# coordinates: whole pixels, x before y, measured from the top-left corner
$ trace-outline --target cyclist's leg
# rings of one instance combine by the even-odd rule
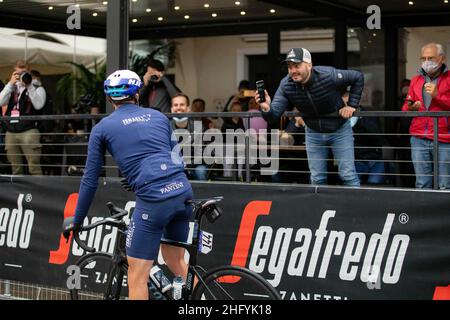
[[[172,214],[170,222],[166,225],[164,233],[164,238],[182,242],[187,241],[189,229],[189,219],[192,213],[192,209],[191,205],[186,204],[186,201],[192,199],[192,190],[188,190],[188,191],[171,200],[172,208]],[[180,275],[186,281],[188,266],[184,259],[185,249],[171,245],[161,244],[161,250],[164,260],[171,271],[175,276]]]
[[[129,300],[149,300],[148,291],[148,276],[154,260],[147,260],[143,259],[135,258],[129,256],[127,257],[128,263],[128,278]]]
[[[184,259],[185,249],[180,247],[173,246],[165,244],[161,244],[161,252],[165,262],[168,267],[172,273],[176,276],[180,275],[186,282],[186,277],[188,269],[188,266]]]
[[[154,203],[144,202],[137,198],[136,207],[129,225],[126,243],[126,252],[129,265],[128,271],[129,295],[129,299],[148,299],[148,287],[147,285],[149,273],[154,261],[157,257],[164,226],[164,217],[159,217],[160,210],[158,210],[161,204],[157,202]]]

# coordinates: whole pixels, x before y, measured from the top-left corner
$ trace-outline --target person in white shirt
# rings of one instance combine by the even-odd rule
[[[42,175],[40,164],[41,151],[40,134],[38,130],[36,121],[28,120],[10,119],[5,122],[6,130],[5,145],[8,161],[11,163],[12,175],[19,175],[24,174],[24,166],[22,157],[25,156],[28,163],[28,167],[30,175]],[[45,90],[42,86],[35,86],[31,75],[29,71],[29,66],[27,62],[23,60],[18,60],[14,67],[14,71],[9,82],[0,93],[0,106],[7,105],[6,109],[5,116],[15,117],[26,116],[39,115],[41,109],[45,106],[47,96]]]

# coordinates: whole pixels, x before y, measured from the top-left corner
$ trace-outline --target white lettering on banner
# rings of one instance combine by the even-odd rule
[[[349,298],[340,296],[315,293],[296,292],[280,291],[280,295],[283,301],[284,300],[349,300],[347,299]]]
[[[270,226],[260,226],[257,230],[253,247],[250,257],[249,268],[257,273],[261,273],[265,270],[274,277],[268,281],[276,288],[280,283],[287,263],[287,275],[301,277],[306,269],[306,277],[312,278],[317,274],[318,278],[325,279],[328,275],[328,269],[334,257],[343,255],[338,275],[341,280],[348,281],[354,281],[357,277],[359,271],[359,279],[365,283],[375,283],[380,280],[386,284],[395,284],[399,281],[410,238],[407,234],[398,234],[393,237],[389,247],[388,243],[395,214],[388,213],[381,233],[374,233],[369,237],[361,232],[346,233],[345,231],[327,230],[329,220],[335,217],[336,211],[328,210],[323,213],[319,226],[315,232],[314,244],[311,243],[313,233],[311,229],[301,228],[296,231],[292,228],[280,228],[275,231]],[[363,258],[367,237],[369,241]],[[308,266],[307,257],[311,250]],[[295,231],[295,237],[292,236]]]
[[[19,194],[17,201],[17,208],[11,210],[8,208],[0,208],[0,247],[6,245],[8,247],[15,248],[28,249],[30,243],[31,235],[34,219],[34,211],[30,209],[23,210],[23,204],[24,194]],[[32,199],[30,194],[28,199]]]

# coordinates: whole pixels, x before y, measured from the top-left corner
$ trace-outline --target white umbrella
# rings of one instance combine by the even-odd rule
[[[14,64],[16,60],[25,58],[25,52],[31,69],[36,69],[43,75],[51,75],[68,73],[72,72],[72,66],[68,63],[74,60],[74,49],[67,45],[52,42],[28,37],[27,40],[21,36],[0,34],[0,79],[9,80],[12,73]],[[106,60],[106,55],[95,52],[91,52],[86,50],[76,49],[76,62],[89,67],[93,66],[95,60],[99,65]]]

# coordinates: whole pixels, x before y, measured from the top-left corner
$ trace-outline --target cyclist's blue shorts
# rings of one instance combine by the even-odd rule
[[[148,260],[154,260],[157,258],[160,246],[160,241],[163,235],[167,239],[184,242],[187,241],[189,229],[189,223],[192,212],[192,206],[186,203],[186,201],[192,199],[193,195],[190,185],[186,191],[174,197],[156,202],[148,202],[136,197],[136,206],[131,219],[126,240],[126,254],[131,257]]]

